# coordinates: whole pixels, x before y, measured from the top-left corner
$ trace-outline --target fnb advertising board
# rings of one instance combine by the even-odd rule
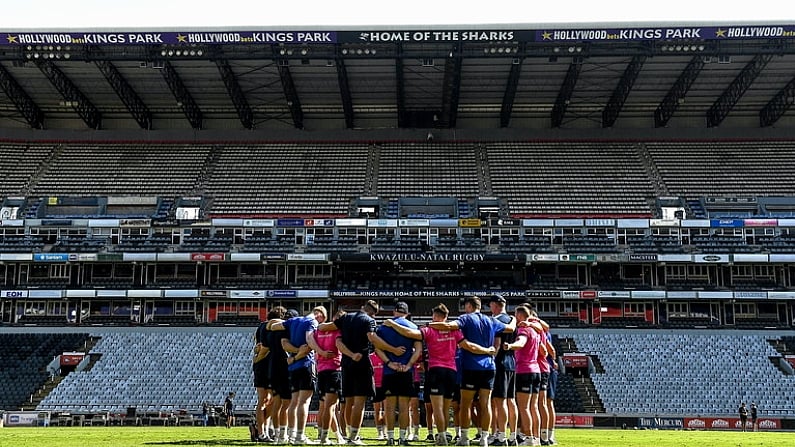
[[[743,428],[738,417],[729,417],[725,418],[684,418],[684,428],[689,429],[720,430],[735,430]],[[781,419],[761,418],[757,422],[759,429],[776,430],[781,428]],[[752,425],[750,418],[746,423],[746,430],[752,429]]]

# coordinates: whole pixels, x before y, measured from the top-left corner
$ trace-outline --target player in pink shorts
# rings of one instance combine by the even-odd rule
[[[516,391],[518,408],[522,425],[522,432],[531,435],[520,445],[540,445],[540,414],[538,406],[538,399],[541,381],[541,371],[538,359],[540,355],[546,356],[546,350],[541,343],[543,330],[537,322],[530,322],[526,327],[522,322],[528,321],[531,312],[526,306],[518,306],[515,311],[518,329],[516,339],[513,343],[505,343],[503,349],[515,350],[516,368]]]

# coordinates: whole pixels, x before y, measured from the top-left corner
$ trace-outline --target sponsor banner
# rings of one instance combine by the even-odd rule
[[[558,262],[559,258],[559,254],[542,253],[544,254],[526,254],[528,262]]]
[[[4,290],[0,292],[0,297],[5,298],[27,298],[28,296],[28,291],[26,290]]]
[[[297,291],[293,290],[266,290],[265,295],[269,298],[297,298]]]
[[[524,295],[528,298],[562,298],[562,292],[557,290],[527,290]]]
[[[263,261],[282,261],[286,260],[286,254],[280,253],[263,253],[261,254],[260,254],[262,262]]]
[[[743,219],[744,226],[749,227],[774,227],[779,225],[778,219]]]
[[[555,219],[522,219],[522,227],[555,227]]]
[[[96,289],[96,297],[126,297],[127,291],[123,290],[101,289]]]
[[[585,225],[589,227],[615,227],[615,219],[585,219]]]
[[[731,262],[731,258],[729,254],[699,254],[697,255],[693,255],[693,262],[698,263],[723,263],[723,264]]]
[[[336,226],[341,227],[347,226],[362,227],[367,227],[367,219],[359,218],[352,218],[350,219],[335,219]]]
[[[4,422],[6,426],[32,426],[37,424],[38,418],[38,412],[34,411],[23,411],[19,412],[9,412],[4,415]]]
[[[132,253],[124,252],[122,255],[122,261],[128,262],[132,261],[141,262],[155,262],[158,258],[157,253]]]
[[[1,225],[5,227],[20,227],[24,226],[24,220],[22,219],[2,219],[4,220],[0,221],[0,225]]]
[[[667,299],[695,299],[697,294],[696,295],[696,291],[667,291]]]
[[[157,257],[157,261],[166,262],[185,262],[191,260],[191,253],[158,253],[156,257]]]
[[[583,219],[554,219],[554,226],[561,227],[581,227],[585,225]]]
[[[304,219],[304,227],[334,227],[334,219]]]
[[[336,298],[375,297],[385,297],[426,298],[445,297],[458,298],[472,296],[488,296],[494,294],[494,291],[482,290],[468,290],[464,291],[442,290],[393,291],[389,290],[382,291],[373,290],[339,290],[328,292],[328,296]],[[526,291],[500,291],[499,294],[506,298],[526,298]],[[300,291],[300,296],[305,297],[304,292],[310,291]],[[559,297],[559,292],[555,291],[555,298]]]
[[[485,255],[476,253],[370,253],[370,262],[393,262],[397,261],[416,262],[483,262],[485,259]]]
[[[122,219],[118,222],[120,227],[151,227],[151,219]]]
[[[37,253],[33,255],[33,262],[65,262],[69,261],[69,254],[61,253]]]
[[[244,219],[242,222],[243,227],[275,227],[275,219]]]
[[[667,429],[682,429],[684,426],[684,419],[680,418],[656,417],[642,417],[638,419],[637,427],[642,428]]]
[[[596,254],[560,254],[559,257],[559,261],[564,262],[596,262]]]
[[[212,218],[211,221],[211,225],[215,227],[235,227],[248,226],[244,224],[244,219],[234,218]]]
[[[687,263],[692,262],[692,255],[688,254],[661,254],[657,256],[659,262],[685,262]]]
[[[795,299],[795,291],[768,291],[767,294],[769,299]]]
[[[231,290],[230,293],[231,298],[239,298],[256,299],[260,299],[265,297],[267,291],[261,290]]]
[[[398,225],[398,219],[369,219],[365,222],[368,227],[383,228],[396,228]]]
[[[584,290],[586,291],[581,291],[579,292],[580,298],[585,299],[595,299],[597,294],[598,293],[594,290]]]
[[[178,290],[170,289],[166,289],[162,291],[165,298],[198,298],[199,294],[198,290],[192,289],[186,289]]]
[[[111,46],[122,45],[182,45],[187,46],[199,44],[224,45],[240,44],[259,45],[265,45],[285,43],[306,44],[332,44],[337,42],[337,32],[331,31],[210,31],[148,32],[143,32],[46,32],[30,33],[10,32],[0,33],[0,45],[13,45],[17,46],[30,45],[107,45]]]
[[[481,227],[481,223],[482,223],[480,219],[469,218],[469,219],[458,219],[459,227],[470,227],[477,228]]]
[[[716,429],[729,429],[734,430],[743,428],[739,418],[734,417],[720,418],[711,418],[706,417],[702,418],[684,418],[684,428],[689,429],[703,429],[707,430]],[[781,420],[770,418],[759,418],[757,422],[759,429],[776,430],[781,428]],[[746,424],[746,429],[752,429],[752,424],[749,418]]]
[[[279,227],[303,227],[304,225],[304,219],[277,219],[276,222],[276,226]]]
[[[489,225],[492,226],[521,226],[522,222],[518,219],[490,219],[489,221]]]
[[[72,226],[73,221],[70,219],[43,219],[39,222],[41,226],[59,226],[68,227]]]
[[[413,42],[417,43],[452,42],[487,42],[510,41],[532,41],[534,37],[532,31],[509,30],[474,30],[432,29],[430,30],[404,30],[360,31],[340,32],[336,33],[340,43],[384,43]]]
[[[99,260],[98,254],[94,253],[78,253],[80,254],[76,254],[77,261],[86,262],[95,262]],[[70,259],[71,261],[71,257],[70,255]]]
[[[694,228],[710,228],[710,221],[705,219],[682,219],[681,222],[681,227]]]
[[[795,227],[795,219],[778,219],[778,226],[783,227]]]
[[[633,299],[666,299],[666,291],[646,290],[634,290],[630,292]]]
[[[700,299],[733,299],[733,292],[729,291],[698,291],[696,296]]]
[[[623,254],[596,254],[596,261],[604,263],[626,262],[628,257]]]
[[[588,355],[581,353],[564,353],[563,358],[564,366],[567,368],[588,368]]]
[[[788,263],[795,262],[795,254],[770,254],[769,259],[771,263]]]
[[[127,290],[127,297],[132,298],[161,298],[161,290],[157,289],[152,290],[144,289],[138,289],[134,290]]]
[[[96,256],[96,260],[99,262],[115,262],[123,260],[123,253],[98,253]]]
[[[323,262],[328,260],[328,254],[318,253],[313,254],[299,253],[288,253],[286,259],[288,261],[319,262]]]
[[[229,253],[229,260],[233,262],[258,262],[262,260],[261,257],[262,255],[259,253]]]
[[[735,291],[732,296],[737,299],[768,299],[768,292],[762,291]]]
[[[599,299],[600,298],[631,298],[631,291],[628,290],[624,291],[598,291],[597,295]]]
[[[617,219],[617,228],[649,228],[650,224],[648,219]]]
[[[769,258],[767,254],[747,254],[737,253],[733,255],[733,262],[738,263],[742,262],[757,263],[765,263],[769,262]]]
[[[96,296],[96,289],[66,289],[65,292],[65,297],[70,298],[92,298]]]
[[[85,358],[85,354],[81,353],[65,353],[60,356],[60,366],[66,366],[77,365]]]
[[[649,227],[676,227],[680,226],[680,219],[649,219]]]
[[[5,261],[30,261],[34,258],[32,253],[0,253],[0,260]]]
[[[658,262],[658,254],[631,254],[627,257],[629,262]]]
[[[430,219],[399,219],[398,224],[401,227],[429,227],[431,223]]]
[[[226,260],[226,253],[191,253],[189,258],[193,261],[201,261],[218,262]]]
[[[739,228],[743,227],[744,223],[743,219],[710,219],[710,227],[715,228]]]
[[[29,290],[28,297],[32,299],[46,299],[50,298],[57,299],[61,299],[63,296],[63,292],[60,290]]]
[[[633,28],[581,29],[549,29],[535,31],[535,41],[541,42],[592,41],[630,41],[682,39],[707,40],[763,39],[791,37],[795,36],[795,25],[774,25],[740,26],[733,25],[731,26],[698,26],[676,27]]]
[[[88,219],[88,227],[95,228],[116,228],[120,226],[120,219]]]
[[[442,227],[450,228],[454,227],[458,227],[458,219],[433,219],[431,222],[432,226],[441,228]]]
[[[573,427],[582,428],[593,428],[593,416],[573,415],[566,415],[556,414],[556,426],[560,427],[575,428]]]
[[[565,290],[567,291],[559,291],[559,297],[562,299],[580,299],[580,292],[578,291],[571,291]]]
[[[200,297],[211,298],[225,298],[228,296],[228,292],[223,290],[201,290],[199,294]]]

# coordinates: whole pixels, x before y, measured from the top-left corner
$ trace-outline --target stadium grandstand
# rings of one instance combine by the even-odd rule
[[[407,302],[417,323],[430,321],[430,310],[440,302],[459,314],[464,296],[502,294],[510,309],[529,301],[552,327],[561,374],[556,406],[571,425],[664,428],[731,428],[740,402],[758,402],[764,428],[795,429],[795,31],[795,23],[655,24],[605,24],[289,30],[0,30],[0,384],[0,411],[46,414],[53,424],[194,424],[204,402],[219,406],[229,391],[237,392],[240,415],[250,417],[256,402],[250,363],[253,329],[278,304],[307,315],[316,306],[351,309],[376,299],[386,318],[399,300]]]

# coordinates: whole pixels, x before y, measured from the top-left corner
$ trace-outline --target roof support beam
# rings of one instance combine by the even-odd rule
[[[237,112],[239,118],[244,128],[249,129],[253,129],[254,125],[254,119],[253,112],[238,82],[237,78],[228,61],[222,58],[217,58],[215,61],[222,79],[232,102]]]
[[[552,127],[561,127],[566,111],[569,104],[575,87],[582,68],[582,58],[578,56],[572,59],[562,85],[555,102],[552,112],[551,121]]]
[[[760,126],[767,127],[772,125],[791,108],[795,101],[795,76],[789,83],[776,94],[759,112],[760,122]]]
[[[289,67],[285,60],[280,60],[277,64],[279,74],[286,100],[293,122],[294,127],[298,129],[304,129],[303,116],[303,112],[300,100]]]
[[[602,113],[602,127],[607,128],[612,127],[615,123],[626,100],[635,82],[646,59],[646,55],[635,55],[626,68]]]
[[[349,86],[347,70],[344,58],[338,55],[335,60],[338,81],[343,109],[346,128],[350,129],[354,127],[354,115],[351,91]]]
[[[406,111],[404,67],[403,56],[403,49],[401,44],[397,44],[395,63],[396,89],[396,96],[398,128],[405,128],[408,124],[408,119]]]
[[[673,115],[680,103],[681,103],[699,74],[704,65],[703,56],[699,55],[692,58],[661,102],[655,111],[654,115],[655,125],[657,128],[666,126],[668,122]]]
[[[748,63],[710,108],[707,112],[706,117],[706,122],[708,127],[716,127],[723,121],[742,96],[771,59],[773,55],[757,55]]]
[[[462,60],[461,49],[460,45],[457,45],[451,50],[450,57],[445,59],[445,64],[444,83],[442,97],[443,97],[441,123],[441,127],[454,128],[456,125],[458,108],[460,95]]]
[[[39,60],[35,62],[37,66],[59,92],[67,104],[73,108],[90,129],[100,129],[101,125],[101,115],[99,111],[83,92],[57,67],[50,61]]]
[[[121,74],[112,62],[105,60],[97,60],[95,64],[124,104],[140,127],[147,130],[152,128],[152,115],[148,108],[131,86]]]
[[[201,129],[203,125],[203,116],[202,112],[183,82],[181,78],[169,61],[165,61],[161,71],[166,82],[177,102],[181,107],[185,115],[193,129]]]
[[[503,98],[500,114],[500,126],[504,128],[509,126],[519,81],[523,59],[521,58],[515,58],[510,68],[506,87]]]
[[[30,126],[35,129],[42,129],[44,126],[44,116],[41,110],[38,106],[26,92],[22,88],[13,76],[0,64],[0,87],[5,93]]]

